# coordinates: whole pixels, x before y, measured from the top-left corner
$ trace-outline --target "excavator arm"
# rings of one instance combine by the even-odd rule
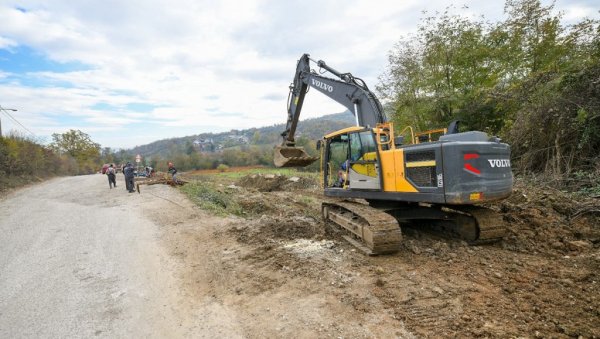
[[[310,86],[344,106],[355,115],[357,126],[373,127],[386,121],[381,104],[376,97],[368,88],[362,79],[354,77],[351,73],[342,73],[330,67],[322,60],[316,62],[310,58],[309,54],[303,54],[298,61],[295,76],[290,88],[288,100],[288,117],[285,131],[281,134],[283,138],[283,142],[281,146],[275,148],[274,162],[277,167],[300,167],[309,165],[318,158],[311,157],[300,147],[295,146],[295,134],[305,97]],[[310,69],[310,61],[315,62],[320,69],[335,75],[338,79],[328,78]]]

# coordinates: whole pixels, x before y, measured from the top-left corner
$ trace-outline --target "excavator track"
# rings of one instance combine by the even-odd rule
[[[356,238],[360,241],[348,236],[343,237],[349,242],[364,252],[369,255],[375,255],[393,253],[399,250],[402,237],[400,228],[398,222],[395,218],[384,211],[360,203],[348,201],[342,201],[338,202],[322,202],[322,215],[325,220],[329,220],[349,231]]]
[[[443,236],[453,237],[457,237],[467,242],[472,245],[476,245],[496,242],[502,240],[506,232],[506,228],[500,214],[490,209],[477,206],[433,206],[427,205],[422,205],[398,207],[382,207],[385,211],[396,218],[401,223],[406,223],[419,225],[422,224],[429,225],[435,232]]]
[[[349,200],[341,201],[327,201],[322,203],[322,215],[325,220],[329,220],[350,232],[352,236],[343,236],[346,240],[359,249],[369,255],[376,255],[394,253],[399,250],[402,237],[400,223],[418,221],[443,225],[435,228],[437,233],[451,237],[458,237],[473,245],[487,244],[499,241],[505,236],[507,230],[500,214],[490,209],[476,206],[449,207],[415,206],[401,208],[375,207]]]
[[[469,206],[460,210],[469,214],[474,220],[476,224],[476,234],[468,234],[463,237],[470,243],[468,244],[476,245],[496,242],[502,240],[506,233],[507,229],[501,215],[491,209],[475,206]],[[458,226],[459,230],[463,229],[460,224]]]

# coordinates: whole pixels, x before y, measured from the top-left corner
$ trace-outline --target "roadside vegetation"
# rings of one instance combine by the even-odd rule
[[[63,134],[54,134],[52,143],[45,145],[38,141],[15,133],[0,137],[0,192],[17,187],[56,176],[88,174],[93,173],[99,170],[100,152],[100,145],[93,142],[87,134],[77,130],[71,130]]]
[[[564,24],[561,14],[553,14],[553,4],[544,7],[539,0],[506,0],[505,5],[505,19],[499,22],[453,14],[457,10],[451,8],[440,14],[422,19],[417,35],[402,38],[389,54],[389,65],[377,88],[388,103],[387,110],[398,126],[411,125],[421,130],[445,126],[454,119],[462,120],[464,130],[481,130],[500,137],[511,145],[513,170],[517,173],[543,178],[542,182],[576,191],[598,191],[600,187],[600,157],[598,151],[600,145],[600,27],[598,20],[586,19],[571,25]]]
[[[43,179],[54,175],[71,165],[66,159],[62,159],[52,151],[44,147],[32,140],[17,134],[11,134],[10,136],[0,137],[0,192],[15,187],[21,186],[30,182],[39,181]]]

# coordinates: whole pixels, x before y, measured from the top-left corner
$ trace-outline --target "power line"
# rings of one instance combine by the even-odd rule
[[[1,110],[16,123],[19,125],[28,132],[34,136],[36,135],[28,129],[15,118],[9,113],[8,112],[6,109],[2,108]]]
[[[34,136],[36,136],[35,134],[28,129],[15,118],[9,113],[8,114],[8,110],[5,109],[0,106],[0,110],[3,112],[15,122],[28,132]]]

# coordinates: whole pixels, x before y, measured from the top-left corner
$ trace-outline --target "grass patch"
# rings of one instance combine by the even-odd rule
[[[257,168],[241,171],[232,171],[231,169],[226,172],[216,174],[223,178],[236,180],[248,175],[257,174],[269,174],[282,175],[287,177],[298,176],[305,176],[313,173],[307,172],[301,172],[293,168]]]
[[[243,210],[234,197],[235,192],[229,193],[225,188],[217,187],[214,184],[209,182],[193,181],[181,187],[181,190],[185,193],[198,205],[203,209],[208,211],[216,215],[224,216],[231,214],[240,216],[244,214]]]
[[[250,168],[241,167],[241,168],[231,167],[222,172],[217,170],[210,172],[200,170],[196,171],[192,171],[185,173],[185,177],[188,178],[202,181],[207,180],[229,180],[232,182],[236,181],[245,176],[256,174],[260,174],[264,175],[269,174],[279,175],[289,177],[297,176],[298,177],[318,177],[319,173],[315,172],[300,171],[295,168],[272,168],[268,167]]]
[[[314,203],[315,201],[315,199],[309,196],[300,196],[299,199],[299,201],[305,204],[309,205]]]

